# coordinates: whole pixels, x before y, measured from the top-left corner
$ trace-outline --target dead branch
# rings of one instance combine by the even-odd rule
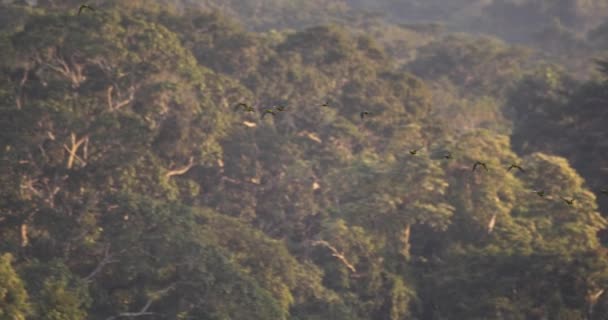
[[[64,144],[64,148],[68,151],[69,155],[68,161],[66,165],[67,169],[71,169],[73,166],[74,160],[76,159],[79,161],[84,165],[86,165],[86,163],[82,158],[78,157],[77,152],[80,147],[84,143],[88,140],[88,135],[86,135],[82,138],[76,140],[76,135],[73,133],[71,133],[71,147],[68,147],[68,146]]]
[[[411,229],[411,225],[407,224],[402,233],[402,237],[401,238],[403,245],[402,252],[401,252],[405,257],[409,257],[410,256],[410,252],[411,244],[410,246]]]
[[[113,103],[112,96],[112,92],[114,88],[112,85],[107,88],[107,102],[109,110],[113,110]]]
[[[85,162],[85,164],[88,159],[88,153],[89,139],[87,138],[84,143],[83,150],[83,158]]]
[[[74,57],[70,57],[70,62],[68,63],[65,59],[61,57],[55,52],[55,56],[53,60],[57,65],[45,62],[44,65],[60,74],[71,81],[73,88],[77,88],[86,78],[83,74],[84,66],[75,62]]]
[[[336,258],[342,262],[352,273],[357,273],[356,269],[346,258],[343,253],[341,253],[333,246],[326,241],[322,240],[312,241],[312,246],[323,246],[327,248],[331,251],[332,251],[332,256]]]
[[[28,178],[28,179],[22,182],[21,189],[25,189],[30,191],[36,196],[43,199],[42,192],[34,187],[34,184],[35,180],[30,178]]]
[[[28,233],[28,227],[26,223],[22,223],[21,226],[20,230],[21,232],[21,247],[23,247],[27,246],[29,242]]]
[[[135,91],[133,86],[132,85],[129,89],[129,96],[125,99],[116,103],[117,104],[113,106],[113,110],[117,110],[127,105],[133,101],[134,99],[134,93]]]
[[[498,214],[494,214],[488,224],[488,234],[492,233],[493,230],[495,226],[497,215]]]
[[[43,200],[52,208],[56,207],[55,206],[55,200],[54,202],[55,197],[59,192],[62,189],[58,186],[53,184],[50,184],[48,179],[43,179],[44,186],[46,190],[46,196]]]
[[[79,87],[80,84],[86,80],[86,78],[83,74],[84,66],[83,64],[79,64],[74,61],[74,57],[73,54],[70,58],[70,63],[71,63],[73,67],[73,71],[71,73],[72,77],[71,78],[73,87]]]
[[[112,85],[108,87],[107,92],[107,100],[108,106],[111,111],[117,110],[127,105],[133,101],[134,99],[135,91],[135,87],[130,85],[129,89],[129,93],[127,98],[122,100],[115,103],[114,102],[112,97],[113,89],[114,91],[114,86]]]
[[[175,287],[176,283],[172,283],[172,284],[165,288],[151,294],[145,305],[137,312],[124,312],[117,315],[105,319],[108,320],[112,320],[125,317],[136,317],[155,314],[154,312],[148,312],[148,309],[151,307],[152,303],[160,298],[169,291]]]
[[[113,256],[110,252],[110,245],[108,245],[104,250],[104,256],[93,271],[83,279],[87,282],[91,282],[93,277],[99,273],[105,266],[111,263],[117,262],[117,260],[113,260],[112,258]]]
[[[591,318],[592,314],[593,316],[594,308],[599,298],[604,294],[605,290],[606,289],[601,289],[595,292],[589,292],[586,299],[589,306],[588,313],[588,314]]]
[[[52,70],[55,71],[59,73],[65,77],[69,77],[69,70],[66,70],[65,67],[66,67],[65,63],[59,63],[63,66],[61,68],[56,66],[49,63],[45,63],[43,64]]]
[[[111,77],[112,73],[112,67],[106,60],[102,58],[97,57],[90,60],[91,63],[98,66],[102,72],[109,77]]]
[[[222,176],[221,179],[223,181],[227,181],[233,184],[240,185],[246,184],[258,186],[261,184],[258,182],[256,182],[255,178],[253,178],[249,180],[243,180],[243,181],[232,178],[226,176]]]
[[[194,163],[194,158],[192,157],[191,156],[188,163],[185,167],[178,169],[171,170],[164,175],[166,176],[164,177],[169,178],[173,176],[177,176],[185,174],[187,172],[193,167]]]
[[[16,106],[19,111],[22,107],[23,91],[25,84],[28,80],[29,76],[29,72],[30,70],[28,65],[24,70],[22,78],[20,81],[17,94],[16,101]]]
[[[69,170],[70,169],[72,168],[74,159],[75,159],[81,162],[81,163],[85,163],[84,160],[77,155],[74,150],[70,149],[67,145],[64,144],[64,149],[68,152],[70,156],[68,160],[68,162],[66,166]]]

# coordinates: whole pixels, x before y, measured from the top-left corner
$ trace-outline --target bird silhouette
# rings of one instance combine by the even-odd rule
[[[329,107],[329,102],[327,101],[322,104],[320,105],[323,107]]]
[[[281,105],[277,106],[276,105],[275,110],[276,110],[280,112],[285,111],[286,107]]]
[[[533,191],[540,197],[544,197],[545,195],[545,191],[543,190],[536,190],[538,191]]]
[[[85,9],[87,10],[94,11],[96,10],[92,7],[86,4],[82,4],[79,8],[78,13],[79,16]]]
[[[480,161],[476,161],[473,166],[473,167],[472,171],[474,172],[478,166],[482,166],[487,172],[488,170],[486,163]]]
[[[419,150],[420,149],[413,149],[408,152],[412,155],[417,155],[417,154]]]
[[[513,169],[517,169],[521,172],[523,173],[526,171],[519,165],[515,164],[511,164],[508,169],[508,171],[511,171]]]
[[[277,111],[272,109],[265,109],[262,114],[262,119],[268,114],[272,114],[270,115],[275,116]]]
[[[234,109],[235,111],[242,107],[246,112],[253,112],[256,110],[253,107],[248,105],[249,104],[243,103],[238,103],[235,107]]]
[[[365,116],[370,115],[370,113],[366,111],[364,111],[360,113],[360,118],[363,119],[364,119]]]
[[[569,199],[562,197],[561,198],[567,205],[572,206],[574,204],[575,200],[574,198]]]
[[[448,151],[448,152],[444,154],[443,158],[446,159],[453,159],[452,153]]]

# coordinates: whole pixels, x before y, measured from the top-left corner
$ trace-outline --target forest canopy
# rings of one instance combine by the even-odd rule
[[[269,0],[241,1],[95,1],[86,9],[77,1],[2,1],[0,13],[0,320],[228,319],[273,320],[529,319],[608,320],[608,143],[607,1],[459,1]]]

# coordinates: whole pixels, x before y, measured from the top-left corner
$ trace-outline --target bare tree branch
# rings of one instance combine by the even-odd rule
[[[127,98],[123,100],[116,103],[117,104],[113,106],[113,110],[117,110],[127,105],[133,101],[134,99],[135,88],[132,85],[129,89],[129,94]]]
[[[492,233],[493,230],[495,226],[497,215],[496,213],[495,213],[490,220],[488,224],[488,234]]]
[[[86,162],[81,158],[77,156],[77,152],[81,145],[87,141],[89,140],[88,135],[85,135],[84,137],[77,140],[75,134],[71,132],[71,147],[68,147],[68,146],[64,144],[64,148],[68,151],[69,155],[68,161],[66,165],[67,169],[71,169],[73,166],[74,160],[76,159],[80,161],[86,166]]]
[[[150,312],[148,311],[151,306],[153,302],[159,299],[164,295],[175,287],[176,283],[172,283],[172,284],[163,289],[162,289],[151,294],[150,293],[150,297],[145,304],[139,311],[135,312],[124,312],[117,315],[106,318],[106,320],[112,320],[125,317],[136,317],[155,314],[154,312]]]
[[[56,65],[46,62],[42,63],[52,70],[57,72],[66,78],[72,83],[72,87],[75,88],[79,87],[80,85],[86,78],[83,74],[84,66],[75,62],[74,60],[74,56],[71,56],[68,63],[65,58],[61,57],[55,49],[53,61],[58,65]]]
[[[107,89],[106,93],[107,95],[107,102],[109,110],[113,110],[113,105],[112,92],[114,88],[111,84]]]
[[[192,168],[194,164],[194,158],[192,157],[191,156],[188,163],[185,167],[178,169],[171,170],[165,174],[165,177],[168,178],[175,176],[183,175],[184,174]]]
[[[112,95],[114,88],[113,84],[107,88],[107,100],[108,106],[111,111],[117,110],[127,105],[133,101],[134,99],[135,91],[135,87],[131,85],[128,89],[129,93],[127,98],[122,100],[115,103],[113,100]]]
[[[336,258],[342,262],[352,273],[357,273],[356,269],[346,258],[343,253],[341,253],[333,246],[326,241],[322,240],[312,241],[312,246],[323,246],[327,248],[332,252],[332,256]]]
[[[23,247],[27,246],[29,242],[28,233],[28,227],[26,223],[22,223],[20,228],[21,236],[21,247]]]
[[[606,289],[600,289],[594,292],[589,291],[587,295],[588,311],[588,315],[590,319],[594,312],[594,308],[599,298],[604,294],[605,290]]]
[[[16,106],[19,111],[22,107],[23,92],[23,88],[28,80],[29,76],[29,70],[30,72],[29,66],[26,66],[24,70],[22,78],[20,81],[17,94],[16,101]]]
[[[227,181],[234,184],[239,185],[247,184],[252,185],[258,186],[261,184],[254,178],[252,178],[248,180],[243,180],[243,181],[232,178],[226,176],[222,176],[221,179],[223,181]]]
[[[34,184],[35,180],[31,178],[28,178],[22,182],[21,188],[24,189],[31,191],[33,194],[40,198],[43,198],[42,193],[42,192],[34,187]]]
[[[401,238],[403,246],[401,251],[402,255],[403,255],[408,258],[410,257],[410,250],[411,246],[410,242],[411,230],[411,224],[407,224],[404,229],[403,229]]]
[[[91,282],[93,277],[99,273],[106,265],[112,263],[117,262],[117,260],[113,260],[112,258],[113,256],[110,252],[110,245],[109,246],[108,244],[104,250],[104,256],[93,271],[83,279],[87,282]]]

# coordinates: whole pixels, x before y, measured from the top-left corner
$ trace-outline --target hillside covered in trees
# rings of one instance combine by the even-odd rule
[[[169,0],[93,1],[80,13],[78,0],[1,1],[0,13],[0,320],[174,320],[399,320],[490,319],[517,320],[608,320],[608,1],[550,0],[439,1],[291,0]]]

